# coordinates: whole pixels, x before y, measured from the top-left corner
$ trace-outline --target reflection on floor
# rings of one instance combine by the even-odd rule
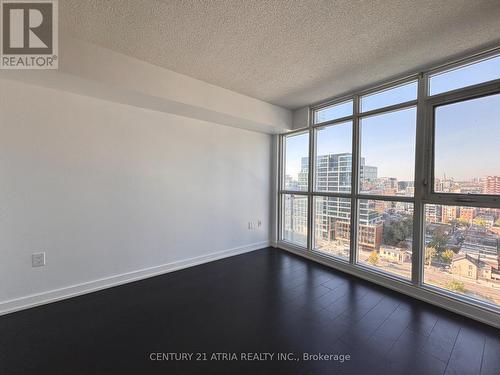
[[[0,374],[187,374],[191,373],[306,374],[498,374],[500,367],[500,331],[282,251],[274,249],[264,249],[36,308],[0,317]],[[333,354],[325,357],[312,356],[307,361],[305,354]]]

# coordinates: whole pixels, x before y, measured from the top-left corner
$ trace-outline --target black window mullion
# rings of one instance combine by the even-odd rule
[[[412,283],[417,286],[421,285],[423,278],[423,266],[425,242],[424,237],[424,206],[422,201],[426,194],[427,182],[426,176],[428,173],[427,169],[429,164],[425,162],[426,158],[427,143],[426,134],[426,112],[425,99],[427,91],[427,80],[420,74],[418,81],[418,93],[416,135],[415,175],[414,180],[414,200],[413,234],[412,251]]]
[[[350,242],[350,253],[349,262],[352,264],[356,264],[357,260],[357,241],[358,237],[357,234],[358,212],[359,206],[358,202],[359,182],[359,168],[360,141],[359,124],[360,120],[359,116],[360,110],[360,95],[355,95],[353,103],[354,111],[354,115],[352,129],[352,142],[351,185],[351,201]]]

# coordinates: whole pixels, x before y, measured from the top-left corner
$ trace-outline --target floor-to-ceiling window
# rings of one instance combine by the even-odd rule
[[[495,311],[500,308],[500,55],[492,52],[409,77],[399,81],[312,107],[307,128],[280,136],[280,241],[325,257],[360,271],[384,276],[420,289],[438,293]]]
[[[429,157],[428,174],[429,185],[425,205],[423,253],[424,252],[423,283],[447,292],[500,307],[500,95],[498,87],[484,90],[476,89],[478,83],[500,78],[500,57],[494,57],[429,76],[428,120],[432,134]]]
[[[281,196],[282,213],[281,216],[281,239],[300,246],[307,247],[308,233],[308,198],[307,193],[308,189],[309,137],[309,132],[301,132],[285,138],[282,144],[283,163],[282,167],[283,182],[282,187],[287,193]]]

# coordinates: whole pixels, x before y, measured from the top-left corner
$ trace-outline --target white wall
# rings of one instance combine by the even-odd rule
[[[247,249],[266,245],[270,235],[271,136],[263,134],[78,95],[0,79],[0,310],[32,303],[99,285],[95,281],[138,270],[184,260],[230,249]],[[47,266],[39,268],[31,268],[31,254],[38,251],[47,251]],[[260,229],[248,230],[247,221],[261,219],[263,224]],[[88,287],[63,289],[79,284],[89,282]]]
[[[309,107],[302,107],[304,108],[296,109],[293,113],[292,128],[293,130],[305,128],[309,126],[308,121],[309,123]]]

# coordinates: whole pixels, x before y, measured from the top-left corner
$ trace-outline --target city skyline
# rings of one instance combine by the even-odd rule
[[[485,283],[491,285],[500,283],[500,209],[454,205],[433,204],[424,205],[424,283],[432,285],[500,305],[500,294],[492,287],[485,287]],[[409,280],[412,273],[413,227],[414,203],[364,199],[358,199],[356,252],[357,262]],[[313,250],[346,260],[350,260],[352,200],[348,198],[313,196],[313,217],[312,246]],[[316,191],[349,192],[352,158],[350,152],[317,157]],[[308,197],[301,195],[284,195],[283,239],[307,247],[308,229]],[[414,194],[411,186],[397,183],[391,179],[383,179],[377,183],[368,184],[378,192],[400,195]],[[307,183],[308,157],[303,157],[302,177],[297,182],[296,189],[303,190]],[[488,180],[482,187],[492,189],[489,193],[500,194],[500,176]],[[371,180],[378,180],[375,166],[365,166],[370,169]],[[453,184],[443,189],[455,188]],[[382,186],[389,190],[379,190]]]
[[[416,80],[401,85],[360,97],[361,112],[383,108],[379,113],[359,119],[359,177],[359,188],[353,197],[324,196],[324,192],[350,194],[352,189],[353,133],[353,99],[321,108],[314,112],[314,124],[348,118],[336,124],[319,126],[312,133],[308,131],[285,137],[285,190],[305,192],[309,190],[309,134],[314,134],[314,185],[311,193],[296,195],[292,192],[283,195],[283,239],[326,255],[351,260],[351,251],[356,251],[355,262],[408,280],[413,279],[414,250],[419,252],[423,268],[422,282],[450,292],[460,294],[500,306],[500,208],[477,206],[452,200],[444,204],[432,195],[421,207],[422,217],[415,216],[414,203],[406,198],[415,194],[414,173],[416,161],[416,106],[392,111],[383,111],[389,106],[417,99]],[[478,97],[470,95],[463,101],[451,102],[441,101],[440,106],[425,108],[434,110],[432,118],[432,136],[425,140],[426,149],[433,153],[433,165],[425,165],[424,171],[433,173],[431,184],[434,192],[448,194],[476,194],[485,196],[500,196],[500,168],[497,162],[500,156],[500,93]],[[428,81],[431,95],[441,93],[498,78],[500,56],[479,63],[431,76]],[[423,223],[423,237],[417,244],[413,239],[416,224]],[[354,250],[351,241],[352,223],[356,225]]]
[[[436,107],[435,124],[435,176],[441,179],[444,175],[457,181],[469,181],[475,178],[500,175],[500,169],[495,161],[500,159],[500,94]],[[415,121],[416,109],[412,107],[403,110],[381,114],[364,118],[360,121],[360,143],[361,154],[368,163],[379,166],[379,177],[392,177],[405,181],[413,180],[415,160]],[[318,155],[324,155],[322,150],[332,150],[328,153],[337,153],[352,152],[352,123],[350,121],[318,129],[317,146]],[[286,173],[292,176],[300,172],[301,158],[307,156],[309,144],[308,133],[286,137]]]
[[[350,193],[351,181],[350,177],[352,165],[351,153],[343,152],[345,153],[317,155],[316,162],[315,180],[316,182],[315,191],[326,191]],[[490,175],[478,177],[472,177],[467,180],[457,180],[452,177],[446,176],[435,176],[435,191],[440,192],[463,193],[492,194],[499,194],[500,190],[500,176],[496,175]],[[388,184],[405,183],[404,188],[414,188],[414,179],[404,180],[393,177],[381,176],[378,175],[378,166],[368,164],[362,156],[360,162],[360,191],[368,194],[371,190],[375,189],[379,195],[386,195],[385,193],[380,194],[380,186]],[[318,182],[322,177],[317,176],[325,166],[325,162],[337,160],[338,157],[343,157],[343,162],[342,171],[344,184],[340,190],[323,190],[318,186]],[[301,157],[301,166],[299,174],[295,177],[285,173],[285,188],[288,190],[294,190],[303,191],[307,190],[308,157]],[[379,188],[374,188],[374,182]],[[344,163],[349,162],[349,167]],[[413,195],[412,189],[409,196]],[[399,189],[398,193],[403,192]],[[330,173],[330,177],[334,176]]]

